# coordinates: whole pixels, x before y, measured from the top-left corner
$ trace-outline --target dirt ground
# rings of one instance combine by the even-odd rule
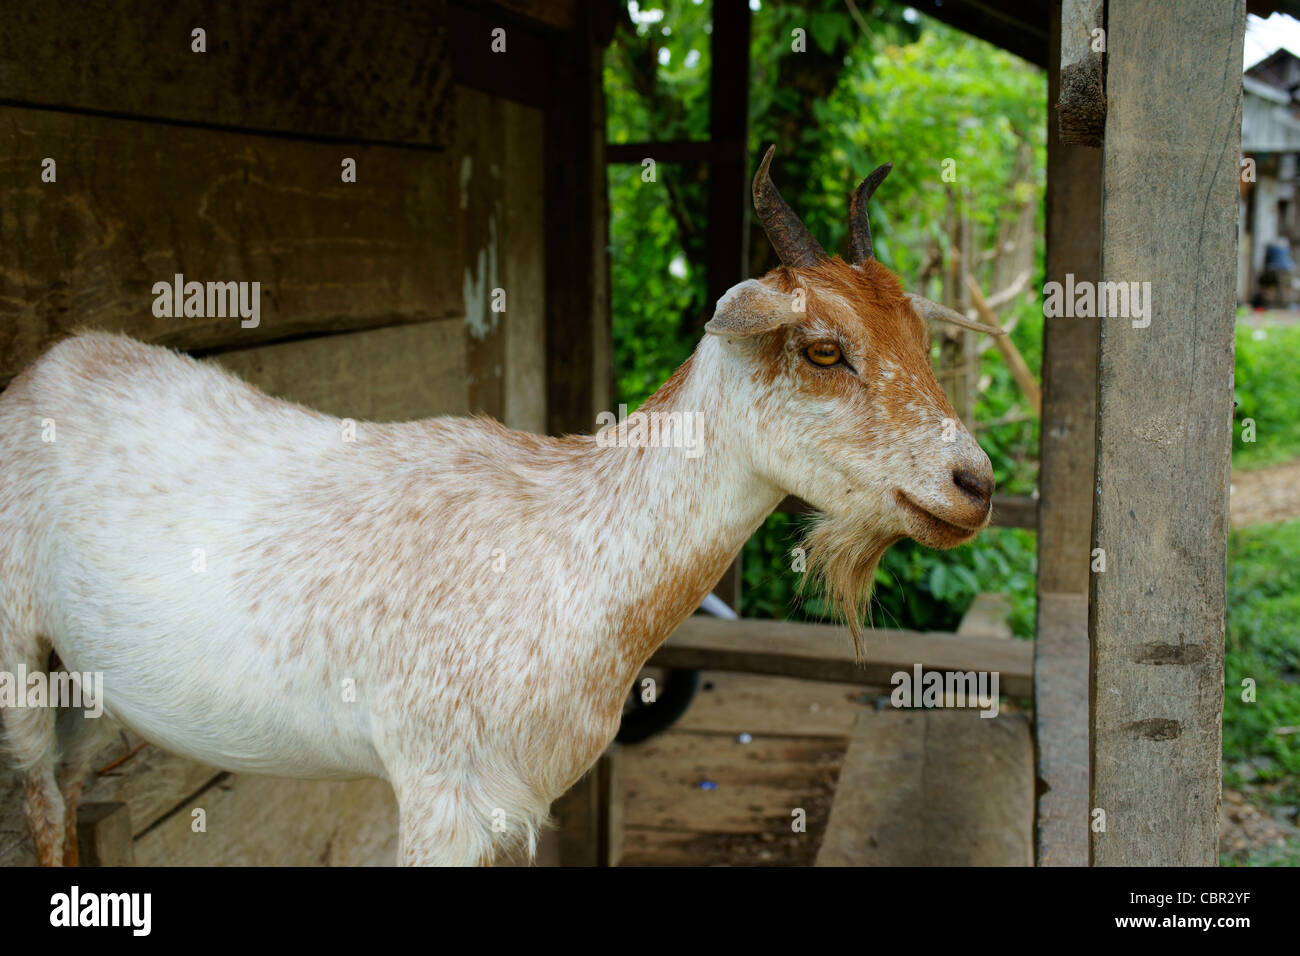
[[[1256,524],[1281,522],[1300,516],[1300,460],[1294,460],[1265,468],[1249,471],[1234,471],[1231,481],[1230,522],[1233,527],[1242,527]]]

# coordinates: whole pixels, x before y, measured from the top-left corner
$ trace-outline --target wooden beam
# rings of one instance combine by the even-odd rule
[[[82,803],[77,809],[76,830],[79,865],[83,867],[110,867],[131,866],[135,864],[132,828],[129,810],[126,804],[121,802]]]
[[[1185,5],[1174,18],[1159,0],[1108,0],[1108,107],[1103,149],[1102,272],[1104,281],[1150,282],[1149,318],[1103,317],[1100,352],[1094,545],[1106,552],[1106,572],[1092,574],[1092,807],[1105,813],[1105,828],[1090,832],[1094,865],[1212,866],[1217,863],[1220,790],[1228,500],[1232,407],[1237,207],[1242,93],[1239,80],[1245,21],[1245,1]]]
[[[1087,616],[1094,482],[1097,352],[1100,323],[1094,317],[1044,317],[1043,406],[1040,440],[1035,687],[1035,733],[1038,783],[1036,853],[1037,864],[1082,866],[1088,863],[1089,752],[1087,722],[1089,658]],[[1047,132],[1046,280],[1063,283],[1069,273],[1078,281],[1095,282],[1100,278],[1101,152],[1062,141],[1057,124],[1049,120]],[[1061,16],[1058,2],[1053,21],[1053,62],[1060,39]],[[1049,69],[1049,103],[1055,101],[1060,75]]]
[[[914,0],[911,5],[917,10],[1017,55],[1045,69],[1048,64],[1048,33],[1047,12],[1040,0]]]
[[[446,0],[410,3],[399,0],[342,0],[324,15],[314,0],[260,0],[230,5],[181,0],[162,5],[146,0],[46,0],[40,4],[0,4],[0,102],[202,126],[336,140],[445,147],[451,137],[451,61],[447,50]],[[192,30],[205,30],[205,52],[193,50]]]
[[[678,141],[644,142],[624,144],[608,144],[606,152],[607,162],[622,164],[639,164],[649,157],[659,163],[711,163],[720,159],[730,159],[739,151],[744,152],[744,144],[719,140],[701,141]]]
[[[1096,147],[1101,145],[1105,122],[1106,103],[1103,66],[1104,34],[1094,37],[1094,31],[1103,27],[1104,0],[1063,0],[1060,15],[1059,56],[1059,86],[1052,100],[1057,109],[1060,135],[1063,143]]]
[[[497,98],[507,99],[537,108],[545,107],[553,93],[550,87],[555,45],[568,46],[571,39],[536,33],[538,24],[521,20],[515,16],[457,2],[448,4],[449,33],[453,39],[449,49],[451,69],[456,84],[473,88]],[[505,29],[505,51],[501,52],[493,50],[493,31],[497,29]]]
[[[715,302],[729,289],[747,278],[747,217],[751,194],[748,175],[747,139],[749,99],[751,13],[747,0],[713,0],[710,85],[710,136],[713,152],[709,168],[707,219],[706,286],[707,319]],[[737,613],[741,607],[743,550],[727,569],[713,591]]]
[[[840,773],[826,831],[816,858],[816,866],[1027,866],[1032,860],[1032,835],[1029,820],[1033,786],[1032,749],[1028,721],[1022,713],[1003,714],[988,720],[969,710],[864,710],[859,714]]]
[[[924,671],[997,671],[1002,695],[1025,698],[1032,694],[1032,643],[991,637],[962,637],[949,633],[871,630],[866,638],[867,660],[860,664],[855,661],[847,629],[831,625],[761,620],[728,621],[702,616],[689,617],[651,658],[650,665],[745,672],[884,687],[899,670],[911,673],[914,664],[921,664]]]
[[[551,66],[545,124],[545,192],[547,431],[552,434],[592,432],[598,412],[610,408],[612,380],[609,319],[604,108],[602,78],[603,51],[595,42],[588,3],[579,9],[580,27],[572,34],[560,34],[551,43]]]
[[[619,744],[612,744],[595,765],[563,796],[553,804],[553,813],[558,832],[557,865],[588,867],[617,866],[623,847],[622,796],[619,772]]]
[[[0,242],[6,265],[0,272],[0,383],[5,381],[73,329],[87,325],[186,350],[259,344],[308,334],[387,326],[463,315],[461,249],[456,240],[461,209],[457,200],[459,165],[449,154],[378,146],[338,146],[42,110],[0,107],[0,124],[12,134],[0,139],[0,208]],[[154,316],[154,283],[172,281],[179,272],[187,282],[259,282],[261,308],[257,326],[245,328],[239,317]],[[57,182],[40,183],[42,157],[57,159]],[[340,163],[345,156],[357,160],[357,182],[341,182]]]

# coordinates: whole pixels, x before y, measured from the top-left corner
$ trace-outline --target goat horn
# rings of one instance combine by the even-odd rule
[[[874,256],[867,211],[869,201],[877,188],[892,169],[892,163],[885,163],[878,167],[861,183],[851,199],[849,214],[849,260],[854,265],[858,265]]]
[[[783,264],[794,269],[805,268],[829,257],[782,197],[770,178],[769,168],[775,149],[774,144],[768,150],[755,175],[752,188],[755,211],[773,247]]]
[[[981,324],[969,319],[952,309],[915,294],[908,293],[907,297],[914,310],[923,318],[944,322],[964,328],[993,335],[1006,335],[1006,331],[998,327]]]

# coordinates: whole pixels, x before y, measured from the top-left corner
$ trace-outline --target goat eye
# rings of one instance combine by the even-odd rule
[[[809,361],[817,365],[825,367],[836,365],[842,361],[842,354],[839,347],[831,343],[819,343],[810,346],[805,350],[805,354]]]

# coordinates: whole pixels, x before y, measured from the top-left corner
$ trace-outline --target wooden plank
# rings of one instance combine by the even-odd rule
[[[486,414],[513,426],[539,432],[545,430],[545,295],[543,198],[543,114],[538,110],[465,89],[458,96],[458,130],[457,143],[464,266],[465,331],[470,414]]]
[[[1236,241],[1241,106],[1240,69],[1245,19],[1244,1],[1181,7],[1177,18],[1156,0],[1108,0],[1108,100],[1104,148],[1102,274],[1107,281],[1151,281],[1149,326],[1134,329],[1130,318],[1103,318],[1100,354],[1094,545],[1106,549],[1107,571],[1092,575],[1092,806],[1106,813],[1106,829],[1091,832],[1092,860],[1097,865],[1216,865],[1217,857],[1223,692],[1225,572],[1232,403]]]
[[[1038,600],[1035,679],[1036,767],[1036,859],[1039,866],[1085,866],[1088,862],[1089,794],[1089,699],[1088,598],[1086,594],[1039,593]]]
[[[667,141],[620,144],[608,144],[606,151],[607,161],[612,164],[629,164],[640,165],[646,158],[652,158],[658,163],[678,164],[691,163],[708,163],[733,158],[738,151],[744,153],[744,145],[730,140],[713,138],[705,141]]]
[[[993,592],[983,592],[978,594],[962,618],[956,632],[958,636],[975,636],[1008,639],[1013,637],[1008,621],[1011,611],[1011,604],[1007,595]]]
[[[543,216],[544,176],[544,115],[538,110],[511,103],[505,106],[507,146],[504,159],[505,181],[503,258],[507,277],[508,303],[504,360],[504,422],[508,427],[541,433],[546,431],[546,369],[545,252],[542,240],[546,230]]]
[[[444,154],[379,147],[341,147],[0,106],[0,209],[0,245],[5,251],[0,277],[0,383],[9,378],[55,341],[82,324],[129,333],[141,339],[191,349],[250,344],[312,332],[423,321],[463,314],[454,161]],[[243,329],[239,318],[161,317],[153,315],[154,282],[171,282],[178,272],[189,281],[260,281],[260,324]],[[58,159],[58,182],[43,184],[39,179],[42,157]],[[339,164],[344,156],[358,160],[358,182],[342,183]]]
[[[845,758],[827,830],[816,860],[817,866],[915,866],[919,865],[1022,866],[1032,863],[1032,749],[1028,720],[1018,712],[987,719],[967,710],[889,710],[861,712]]]
[[[76,824],[78,859],[79,866],[131,866],[135,864],[132,827],[128,808],[123,802],[83,803],[78,807]]]
[[[404,421],[438,415],[463,415],[467,413],[465,338],[461,320],[447,320],[326,336],[217,354],[209,358],[270,394],[338,417],[374,421]]]
[[[264,0],[252,3],[220,4],[186,0],[161,5],[144,0],[49,0],[36,4],[0,5],[0,101],[212,126],[361,141],[443,146],[450,140],[451,65],[447,52],[446,10],[444,0],[344,0],[331,6],[326,16],[312,0]],[[206,30],[206,52],[193,52],[193,29]],[[154,183],[136,179],[145,190]]]
[[[803,734],[814,736],[848,736],[852,731],[858,711],[867,706],[873,706],[878,695],[888,693],[888,688],[805,680],[787,677],[719,671],[705,671],[700,675],[701,686],[687,711],[672,725],[673,731],[788,736]],[[625,754],[637,748],[625,748]]]
[[[594,430],[596,413],[610,408],[610,371],[607,345],[609,329],[606,240],[608,222],[602,213],[605,181],[602,72],[603,53],[591,38],[590,11],[585,5],[579,13],[580,23],[574,34],[553,41],[554,67],[550,80],[545,136],[545,195],[547,430],[548,434],[583,433]]]
[[[1085,623],[1089,582],[1094,481],[1097,354],[1100,325],[1096,318],[1063,316],[1044,317],[1043,406],[1040,446],[1035,681],[1038,793],[1036,851],[1038,865],[1087,865],[1088,857],[1086,822],[1077,815],[1088,805],[1089,754],[1086,727],[1089,654],[1086,626],[1077,626],[1077,600],[1056,595],[1080,595]],[[1046,280],[1064,284],[1069,274],[1078,282],[1095,282],[1100,278],[1101,208],[1101,153],[1093,149],[1064,143],[1055,124],[1049,122],[1047,131]],[[1049,70],[1049,101],[1055,100],[1060,74]],[[1054,16],[1052,41],[1059,45],[1061,20]]]
[[[1001,695],[1021,697],[1032,695],[1032,646],[1031,642],[980,637],[960,637],[952,634],[870,630],[867,636],[867,659],[861,666],[854,660],[851,641],[846,629],[830,625],[760,620],[727,621],[704,616],[691,616],[651,658],[650,664],[669,667],[726,670],[876,686],[889,685],[895,672],[910,672],[918,662],[924,671],[999,672]]]
[[[337,866],[392,865],[396,862],[397,808],[390,785],[378,780],[331,782],[280,779],[264,776],[226,774],[208,788],[179,804],[174,811],[135,839],[136,863],[142,866]],[[204,832],[195,832],[196,810],[203,810]]]
[[[735,731],[719,732],[684,731],[674,728],[639,745],[625,748],[626,848],[623,865],[811,865],[828,817],[846,741],[844,735],[828,736],[755,732],[747,744],[737,742]],[[794,810],[802,810],[806,827],[802,832],[794,830]]]
[[[621,809],[613,807],[619,797],[613,788],[620,787],[618,765],[620,746],[613,743],[595,765],[586,772],[574,786],[553,804],[552,813],[558,836],[556,866],[600,867],[616,865],[623,850],[623,819]]]
[[[481,3],[470,4],[453,2],[448,5],[449,33],[454,39],[449,52],[455,84],[537,108],[545,107],[553,94],[550,87],[556,38],[535,34],[536,24],[483,8]],[[505,30],[505,52],[494,48],[494,41],[499,40],[498,28]]]
[[[491,0],[491,6],[499,7],[519,16],[557,30],[566,31],[574,29],[576,22],[576,10],[577,0]]]
[[[513,297],[506,278],[508,265],[504,258],[504,162],[510,134],[505,114],[506,101],[469,90],[457,100],[458,131],[457,149],[460,159],[461,246],[464,251],[465,352],[470,411],[475,414],[485,414],[500,421],[504,416],[504,368],[508,313],[499,311],[503,294],[507,310]],[[540,147],[532,161],[541,161]],[[539,221],[535,236],[542,235]]]
[[[962,2],[939,0],[916,0],[911,5],[917,10],[951,25],[964,32],[1007,50],[1044,69],[1048,68],[1047,5],[1038,0],[1000,0],[996,5],[982,0],[966,0]]]
[[[1063,0],[1060,15],[1059,62],[1059,88],[1051,100],[1056,104],[1060,136],[1063,143],[1096,147],[1101,145],[1105,124],[1106,99],[1104,86],[1105,78],[1103,64],[1104,34],[1095,38],[1093,31],[1104,26],[1104,0]]]

